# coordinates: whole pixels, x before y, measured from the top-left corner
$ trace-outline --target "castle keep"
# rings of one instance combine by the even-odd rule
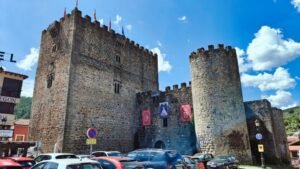
[[[82,17],[80,12],[76,7],[71,13],[51,24],[42,34],[39,61],[36,75],[30,126],[30,139],[42,142],[42,152],[61,152],[88,153],[89,147],[86,143],[86,132],[88,128],[93,127],[97,129],[97,144],[93,146],[94,150],[118,150],[125,152],[138,148],[156,147],[157,148],[176,149],[184,153],[192,153],[198,151],[212,153],[216,155],[232,154],[242,161],[248,162],[255,161],[258,156],[255,137],[254,120],[259,119],[264,125],[264,134],[268,137],[265,144],[274,150],[268,150],[270,161],[273,157],[282,160],[288,159],[286,144],[284,140],[285,132],[282,128],[283,124],[282,111],[278,109],[272,109],[268,101],[254,101],[250,103],[243,103],[238,65],[235,50],[230,47],[219,45],[217,49],[210,45],[207,51],[203,47],[190,55],[191,74],[192,78],[190,84],[183,83],[179,86],[166,87],[165,91],[159,91],[157,55],[153,53],[134,42],[96,21],[92,22],[89,16]],[[256,106],[262,107],[257,110]]]

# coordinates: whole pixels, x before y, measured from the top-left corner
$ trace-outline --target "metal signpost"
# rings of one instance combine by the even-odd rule
[[[263,136],[262,135],[260,132],[260,129],[261,125],[259,120],[257,118],[255,121],[255,125],[257,129],[257,132],[255,136],[259,143],[258,146],[258,152],[260,153],[261,163],[261,167],[264,169],[265,167],[264,159],[263,155],[264,149],[264,145],[262,143]]]
[[[87,135],[88,139],[86,140],[86,144],[89,145],[90,145],[90,153],[91,155],[93,150],[92,145],[95,144],[96,144],[96,140],[97,130],[94,128],[89,128],[87,131]]]

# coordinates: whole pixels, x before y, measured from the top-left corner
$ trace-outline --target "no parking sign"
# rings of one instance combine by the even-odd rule
[[[95,138],[97,134],[97,130],[94,128],[89,128],[87,131],[87,137],[91,139],[91,138]]]

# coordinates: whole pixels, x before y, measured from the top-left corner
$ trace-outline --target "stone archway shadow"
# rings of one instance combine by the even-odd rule
[[[160,140],[156,142],[154,146],[154,148],[165,149],[165,143],[162,141]]]

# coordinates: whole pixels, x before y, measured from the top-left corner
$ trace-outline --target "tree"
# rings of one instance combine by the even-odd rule
[[[17,103],[15,108],[14,113],[17,119],[19,118],[23,118],[28,119],[30,118],[31,106],[32,102],[32,98],[30,97],[21,97],[19,103]]]

